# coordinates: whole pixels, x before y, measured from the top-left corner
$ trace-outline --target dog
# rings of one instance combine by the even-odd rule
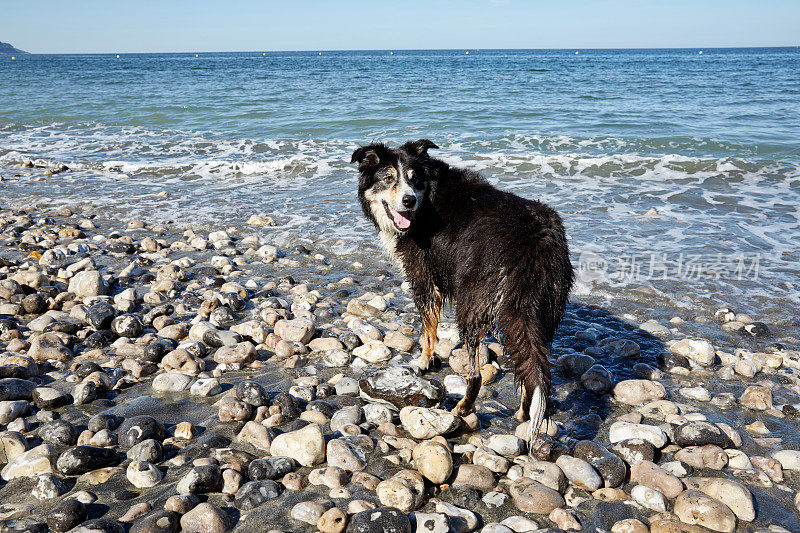
[[[379,142],[360,147],[352,153],[351,163],[358,163],[359,175],[358,196],[364,214],[376,227],[382,245],[410,283],[414,301],[421,318],[421,355],[412,363],[423,372],[428,369],[433,357],[443,300],[453,303],[460,336],[469,357],[466,394],[452,411],[462,417],[472,412],[481,384],[478,349],[484,337],[493,333],[501,340],[514,369],[516,383],[521,389],[520,409],[514,415],[519,422],[529,420],[527,439],[532,447],[545,417],[550,415],[550,347],[557,327],[565,311],[567,300],[574,278],[563,221],[557,212],[543,203],[497,189],[476,172],[453,167],[428,155],[428,150],[439,148],[431,140],[419,139],[393,149]]]

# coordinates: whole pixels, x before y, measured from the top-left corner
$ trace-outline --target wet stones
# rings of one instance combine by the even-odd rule
[[[152,439],[148,439],[131,447],[127,452],[127,458],[133,461],[144,461],[152,463],[159,463],[163,458],[163,447],[159,441]]]
[[[694,477],[683,479],[688,490],[698,490],[728,506],[738,519],[749,522],[753,521],[755,517],[755,509],[752,495],[748,489],[738,482],[729,479],[719,478],[713,478]]]
[[[298,464],[292,459],[288,457],[275,456],[264,459],[258,459],[251,461],[248,467],[248,475],[250,479],[255,481],[268,480],[272,480],[280,478],[294,471]]]
[[[691,421],[677,427],[674,432],[673,438],[676,444],[682,447],[693,446],[701,446],[711,444],[724,448],[733,447],[731,440],[717,425],[703,421]]]
[[[697,490],[687,490],[679,495],[675,502],[673,511],[683,523],[696,524],[718,532],[729,533],[734,532],[736,525],[736,518],[733,512],[724,504]]]
[[[221,482],[221,473],[220,468],[216,465],[201,465],[193,468],[178,482],[176,489],[179,494],[200,494],[217,491]]]
[[[391,350],[382,341],[376,340],[369,340],[364,344],[352,350],[353,355],[369,363],[373,364],[388,361],[391,357]]]
[[[344,437],[330,440],[327,445],[327,461],[330,466],[336,466],[348,471],[359,471],[365,469],[367,462],[366,457],[368,452],[373,448],[372,441],[369,437],[355,436],[351,437]]]
[[[695,468],[719,470],[728,465],[728,457],[724,450],[718,446],[708,444],[704,446],[690,446],[677,451],[675,454],[675,459],[683,462]]]
[[[395,507],[404,512],[407,513],[420,507],[424,500],[424,481],[422,475],[418,472],[410,470],[401,470],[389,479],[380,482],[376,488],[376,493],[381,504],[385,506]]]
[[[588,390],[599,395],[605,394],[611,391],[613,386],[613,374],[600,364],[595,364],[582,374],[580,379],[583,386]]]
[[[160,441],[164,439],[165,435],[165,430],[162,424],[152,417],[147,415],[141,415],[127,418],[122,424],[119,429],[118,438],[119,445],[126,450],[141,442],[150,439],[154,439]]]
[[[47,524],[51,530],[61,533],[70,530],[85,521],[87,517],[86,505],[76,499],[70,498],[65,500],[54,509],[47,514]]]
[[[535,481],[529,478],[523,477],[513,482],[509,489],[510,494],[515,504],[521,511],[530,513],[547,515],[555,509],[565,505],[564,499],[558,492]]]
[[[767,388],[759,386],[748,386],[739,399],[739,403],[743,406],[750,409],[760,411],[768,410],[773,408],[772,391]]]
[[[445,392],[444,387],[436,380],[429,381],[415,375],[413,371],[406,367],[393,366],[385,368],[367,371],[359,382],[361,396],[367,400],[382,403],[398,410],[408,406],[433,407],[438,405],[444,400]]]
[[[158,484],[162,480],[162,475],[159,469],[154,465],[146,461],[132,461],[128,466],[126,470],[126,476],[129,482],[136,488],[149,488]]]
[[[407,406],[400,410],[400,419],[404,429],[410,433],[412,437],[419,439],[428,439],[440,435],[445,435],[452,432],[459,427],[461,422],[459,418],[454,415],[450,412],[446,410],[421,407]]]
[[[225,512],[215,505],[208,503],[201,503],[181,516],[180,523],[181,528],[184,533],[223,533],[229,529],[229,520]]]
[[[321,427],[317,424],[310,424],[303,428],[295,431],[281,434],[274,438],[271,444],[271,451],[272,455],[289,457],[295,460],[300,464],[304,466],[313,466],[322,462],[325,460],[325,442]]]
[[[481,490],[488,491],[495,487],[496,481],[493,472],[485,466],[465,463],[459,466],[455,478],[452,483],[453,487],[465,485],[475,487]]]
[[[235,388],[235,394],[238,399],[254,407],[266,406],[269,405],[269,396],[261,385],[253,381],[246,380],[238,383]]]
[[[72,402],[69,395],[56,389],[49,387],[38,387],[32,390],[32,400],[36,406],[40,409],[50,410],[59,408]]]
[[[77,431],[73,425],[67,421],[62,419],[52,420],[41,425],[38,431],[39,437],[45,442],[53,445],[57,447],[73,446],[77,441],[78,437]]]
[[[638,405],[657,400],[663,400],[666,396],[666,389],[659,383],[650,380],[638,379],[630,379],[618,383],[614,388],[614,396],[615,400],[621,403],[629,405]]]
[[[119,316],[113,319],[110,326],[113,332],[120,337],[126,337],[131,339],[140,337],[144,331],[144,326],[138,316],[129,314]]]
[[[290,514],[291,518],[310,525],[315,526],[324,513],[333,507],[333,503],[329,500],[317,500],[313,501],[306,501],[298,503],[291,509]]]
[[[660,491],[644,485],[636,485],[631,491],[631,496],[634,501],[645,508],[653,511],[660,512],[666,511],[666,503],[663,495]]]
[[[709,366],[715,361],[715,350],[712,344],[706,340],[684,339],[667,344],[670,351],[689,360],[699,366]]]
[[[314,324],[311,320],[305,319],[295,319],[291,320],[280,320],[274,324],[274,333],[287,342],[297,342],[305,344],[312,338],[315,330]]]
[[[626,471],[625,463],[618,457],[599,444],[593,441],[584,440],[577,443],[574,448],[573,453],[574,457],[584,460],[595,468],[600,474],[603,479],[603,483],[605,487],[618,487],[625,481]]]
[[[569,481],[575,485],[586,490],[591,491],[598,490],[603,484],[603,480],[594,468],[584,460],[566,455],[561,455],[555,462],[562,470]]]
[[[637,483],[655,489],[669,498],[674,498],[684,490],[684,485],[682,481],[671,473],[650,461],[642,460],[632,464],[630,478],[632,483]]]
[[[406,513],[395,507],[379,507],[375,509],[362,511],[356,514],[351,517],[347,528],[348,533],[411,533],[412,529],[410,521]]]
[[[446,481],[452,473],[453,467],[453,458],[448,448],[440,442],[432,441],[425,441],[416,446],[413,450],[412,457],[415,466],[422,476],[435,484],[440,484]]]
[[[243,511],[247,511],[259,506],[277,497],[280,493],[280,488],[278,484],[271,480],[263,480],[261,481],[250,481],[246,483],[236,492],[235,499],[235,506]]]
[[[32,400],[32,391],[36,388],[36,384],[28,380],[16,378],[4,378],[0,380],[0,401],[19,400]]]
[[[613,443],[631,439],[641,439],[650,442],[654,447],[659,449],[665,446],[667,442],[667,435],[659,427],[641,424],[637,424],[619,421],[612,424],[609,434],[609,440]]]
[[[232,346],[222,346],[218,348],[214,354],[214,360],[218,363],[232,364],[230,363],[247,364],[252,363],[257,357],[257,352],[254,345],[250,341],[245,341]]]
[[[229,396],[227,396],[222,398],[219,402],[218,419],[222,422],[244,421],[251,418],[253,410],[252,406],[236,398]]]
[[[98,271],[84,271],[76,273],[70,280],[68,290],[81,298],[88,297],[97,296],[106,294],[108,290],[108,286],[106,282]]]
[[[72,359],[72,351],[65,345],[60,336],[54,333],[44,333],[32,337],[28,354],[34,361],[41,363],[51,360],[62,362],[66,362]]]
[[[116,451],[112,449],[93,446],[77,446],[67,450],[60,455],[57,462],[57,469],[66,475],[79,475],[93,470],[116,465],[120,462],[120,458]]]
[[[41,445],[20,454],[13,458],[2,470],[0,474],[4,480],[8,481],[20,477],[34,477],[41,474],[56,473],[56,459],[58,455],[55,449],[50,444],[41,444]]]
[[[526,442],[520,438],[514,435],[495,434],[490,436],[487,442],[486,446],[495,452],[505,457],[516,457],[525,453],[527,446]]]
[[[89,308],[86,313],[85,320],[88,325],[95,330],[103,330],[110,329],[112,321],[115,317],[116,311],[111,305],[105,302],[98,302]]]
[[[635,438],[620,441],[613,445],[610,451],[621,458],[627,463],[631,465],[643,460],[649,461],[653,461],[655,456],[655,447],[649,442],[642,439]]]

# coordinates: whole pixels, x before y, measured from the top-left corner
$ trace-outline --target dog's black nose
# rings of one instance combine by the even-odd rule
[[[414,207],[416,203],[416,197],[413,195],[404,195],[402,199],[402,203],[404,207],[409,208],[409,209]]]

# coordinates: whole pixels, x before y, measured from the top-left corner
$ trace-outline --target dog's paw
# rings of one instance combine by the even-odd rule
[[[431,360],[420,357],[414,359],[410,361],[409,365],[412,370],[418,375],[425,373],[429,369],[431,365]]]
[[[516,421],[521,423],[529,420],[529,414],[526,410],[520,409],[514,413],[513,417]]]
[[[468,416],[474,413],[474,407],[467,406],[459,402],[451,411],[451,413],[459,417],[463,418]]]

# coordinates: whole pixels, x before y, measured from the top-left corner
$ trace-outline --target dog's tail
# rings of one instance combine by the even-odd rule
[[[530,401],[529,414],[530,418],[527,434],[529,453],[534,449],[542,423],[549,410],[550,386],[550,372],[549,351],[542,340],[542,336],[536,321],[527,314],[518,312],[508,313],[502,322],[504,343],[515,370],[515,381],[523,390],[523,397],[527,396]]]

